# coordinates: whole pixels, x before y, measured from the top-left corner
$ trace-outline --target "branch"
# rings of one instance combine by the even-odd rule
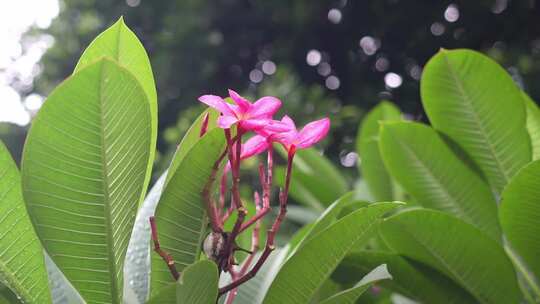
[[[165,251],[161,249],[158,237],[157,228],[155,222],[155,218],[156,217],[152,216],[149,218],[151,230],[151,237],[154,244],[154,251],[160,255],[161,257],[166,263],[173,278],[177,281],[180,275],[175,266],[174,260],[173,260],[172,256]]]

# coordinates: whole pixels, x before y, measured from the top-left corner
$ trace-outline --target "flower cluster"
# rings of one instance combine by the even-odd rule
[[[310,123],[298,131],[295,124],[289,116],[285,116],[280,120],[274,120],[273,117],[281,106],[281,101],[275,97],[266,96],[252,103],[234,91],[229,89],[229,95],[233,103],[228,103],[221,97],[213,95],[203,95],[198,100],[221,113],[218,119],[218,126],[224,129],[227,140],[227,147],[228,163],[221,179],[220,196],[219,205],[214,203],[209,194],[206,195],[207,208],[213,231],[204,242],[204,252],[217,263],[221,271],[229,272],[233,280],[230,284],[220,289],[220,295],[232,291],[227,298],[227,303],[231,303],[234,298],[237,286],[254,276],[274,248],[274,238],[285,215],[293,160],[296,150],[307,148],[317,143],[327,135],[330,125],[329,118],[324,118]],[[248,271],[251,263],[258,248],[258,233],[261,219],[270,211],[270,201],[272,181],[273,159],[272,153],[273,143],[278,143],[284,146],[288,153],[288,161],[284,189],[280,190],[279,198],[280,210],[273,224],[268,232],[265,248],[256,264]],[[262,188],[262,198],[256,190],[254,196],[257,212],[253,217],[244,222],[247,213],[239,195],[239,170],[241,161],[266,151],[268,155],[266,174],[263,163],[259,167],[259,176]],[[240,269],[235,269],[234,250],[240,250],[235,242],[236,236],[252,225],[255,225],[252,240],[251,254],[244,262]],[[234,210],[239,213],[232,232],[223,232],[223,224]],[[230,170],[232,177],[231,200],[230,208],[225,208],[225,195],[227,188],[227,175]],[[242,144],[242,137],[249,132],[256,134]],[[232,137],[231,130],[234,126],[237,134]],[[204,123],[201,130],[206,130]]]
[[[209,180],[205,186],[202,194],[212,231],[203,242],[203,250],[209,259],[215,261],[220,272],[228,272],[233,281],[219,289],[219,295],[228,294],[226,303],[232,303],[236,294],[237,287],[255,275],[275,248],[274,239],[287,211],[287,201],[292,170],[292,163],[297,150],[311,147],[327,135],[330,125],[329,119],[325,118],[309,123],[299,131],[294,122],[288,115],[279,120],[272,119],[281,106],[281,101],[275,97],[266,96],[252,103],[234,91],[229,89],[229,95],[233,103],[229,103],[221,97],[213,95],[203,95],[198,100],[221,113],[216,124],[224,130],[227,146],[219,158],[215,163]],[[273,143],[282,144],[288,154],[284,188],[279,190],[279,212],[268,231],[265,246],[256,263],[251,267],[259,247],[259,232],[262,219],[270,212],[273,165]],[[262,192],[254,191],[253,195],[256,209],[256,213],[246,220],[247,210],[240,196],[240,165],[241,161],[264,152],[268,153],[266,167],[263,163],[259,163],[259,178]],[[151,220],[155,249],[167,263],[174,278],[178,279],[179,275],[170,256],[159,247],[155,225]],[[240,248],[236,242],[236,236],[253,226],[252,243],[250,250]],[[212,192],[214,182],[218,179],[218,172],[222,172],[220,181],[219,201],[215,200]],[[249,256],[245,259],[240,268],[233,254],[239,250],[248,252]],[[224,231],[224,224],[235,211],[237,215],[232,231]],[[204,136],[208,128],[208,115],[204,118],[200,131],[200,136]],[[226,204],[229,177],[232,177],[230,192],[230,204]],[[224,171],[218,170],[227,156],[227,161]],[[241,141],[248,133],[254,134],[246,142]]]
[[[233,90],[229,90],[229,94],[234,104],[227,103],[222,97],[211,95],[203,95],[198,100],[219,111],[221,115],[218,120],[218,126],[224,129],[228,129],[236,124],[240,135],[253,130],[257,135],[246,142],[242,151],[242,159],[247,158],[266,151],[272,142],[276,142],[282,144],[289,151],[294,151],[299,148],[307,148],[315,144],[325,137],[328,132],[331,123],[327,117],[307,124],[302,130],[298,131],[294,122],[290,117],[286,115],[279,121],[273,120],[273,115],[278,111],[281,106],[281,101],[274,97],[269,96],[263,97],[252,104]]]

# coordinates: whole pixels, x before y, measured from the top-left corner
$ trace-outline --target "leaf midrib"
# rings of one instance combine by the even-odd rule
[[[109,265],[110,285],[111,299],[112,303],[118,303],[118,294],[117,292],[118,288],[116,278],[116,264],[115,262],[113,232],[110,212],[112,209],[110,205],[110,197],[108,189],[109,182],[108,179],[108,170],[105,145],[105,137],[104,112],[103,83],[105,66],[105,61],[102,61],[100,68],[98,95],[100,106],[99,108],[100,112],[99,119],[100,117],[100,128],[101,154],[103,167],[102,174],[104,198],[104,211],[106,235],[108,261]]]
[[[457,73],[450,63],[447,55],[443,51],[443,57],[452,77],[454,80],[459,91],[467,105],[474,117],[473,121],[475,123],[483,137],[482,139],[487,146],[492,157],[495,161],[500,172],[502,173],[505,180],[504,182],[507,183],[509,179],[508,175],[503,166],[497,155],[495,150],[492,146],[491,142],[488,137],[483,125],[480,122],[480,118],[476,112],[472,102],[470,98],[466,93],[462,83],[457,75]],[[491,185],[495,188],[498,188],[498,185]],[[497,189],[499,193],[500,191]]]
[[[460,274],[455,272],[438,253],[425,244],[419,239],[411,232],[407,229],[403,229],[403,231],[410,236],[414,240],[442,265],[448,273],[450,273],[455,279],[459,281],[460,285],[472,294],[474,295],[477,300],[483,303],[489,304],[489,302],[483,301],[483,297],[477,293],[475,289],[470,288],[469,284],[465,280]],[[407,226],[405,225],[398,225],[401,227]]]
[[[331,261],[336,263],[336,267],[335,265],[334,269],[338,266],[338,261],[343,259],[346,255],[354,246],[357,243],[365,236],[367,232],[381,221],[380,217],[379,217],[369,223],[361,233],[357,234],[356,239],[349,244],[343,252],[344,253],[340,254],[341,258],[335,258]],[[308,297],[309,300],[312,300],[316,292],[320,289],[323,284],[331,275],[333,271],[328,271],[315,289],[311,293]],[[312,242],[316,241],[316,238],[326,231],[330,229],[339,222],[335,222],[335,223],[327,227],[323,230],[313,236],[306,244],[307,245]]]
[[[442,183],[434,174],[426,164],[424,164],[420,158],[418,158],[414,151],[405,143],[401,141],[399,137],[395,137],[397,142],[408,152],[408,154],[412,156],[416,162],[420,164],[422,168],[424,168],[426,173],[428,173],[432,180],[434,180],[439,186],[438,188],[442,190],[443,194],[447,197],[448,201],[452,202],[453,205],[456,206],[459,211],[459,216],[465,218],[469,223],[474,223],[474,219],[469,215],[466,212],[456,199],[450,194],[446,188]]]

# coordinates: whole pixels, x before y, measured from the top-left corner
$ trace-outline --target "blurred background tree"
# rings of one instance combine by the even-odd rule
[[[23,96],[37,93],[45,96],[61,81],[70,75],[80,54],[95,36],[123,15],[128,25],[136,32],[148,51],[157,83],[159,103],[159,151],[158,168],[163,168],[183,133],[202,108],[197,103],[197,97],[206,93],[225,95],[227,88],[233,88],[253,99],[265,95],[274,95],[282,99],[285,110],[302,123],[325,116],[332,118],[332,135],[325,142],[325,154],[347,168],[355,165],[354,138],[363,113],[382,99],[391,99],[415,119],[424,120],[419,93],[419,79],[425,62],[441,48],[472,48],[486,53],[502,64],[535,99],[540,97],[540,51],[540,4],[534,0],[426,1],[383,0],[355,1],[217,0],[213,1],[191,0],[66,0],[60,2],[60,13],[48,28],[32,28],[25,37],[53,36],[55,42],[40,60],[41,72],[30,85],[16,90]],[[0,126],[0,137],[6,141],[13,154],[18,158],[26,128]],[[357,170],[350,169],[348,174],[355,175]]]

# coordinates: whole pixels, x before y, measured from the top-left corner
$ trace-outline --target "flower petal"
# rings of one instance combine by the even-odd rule
[[[268,119],[248,119],[246,120],[241,120],[240,123],[240,127],[242,128],[246,131],[255,131],[263,128],[268,124],[270,120]]]
[[[241,112],[244,113],[248,111],[252,105],[251,104],[248,100],[239,95],[238,93],[233,90],[229,89],[228,91],[230,96],[233,100],[240,108]]]
[[[239,121],[238,120],[236,117],[232,116],[223,115],[218,118],[218,125],[219,127],[224,129],[228,129],[234,124]]]
[[[298,134],[296,141],[298,148],[307,148],[315,144],[325,137],[329,131],[330,125],[330,120],[327,118],[323,118],[323,119],[312,122],[306,125]]]
[[[254,103],[249,111],[250,117],[257,118],[270,118],[278,111],[282,104],[280,100],[275,97],[270,96],[266,96],[259,99]]]
[[[233,112],[226,102],[221,97],[214,95],[203,95],[198,98],[199,101],[219,111],[224,115],[230,115],[234,116]]]
[[[252,137],[242,145],[241,159],[245,159],[261,153],[267,150],[269,145],[267,140],[264,136],[258,135],[256,135]]]
[[[281,119],[281,123],[282,122],[288,125],[291,130],[295,130],[296,132],[296,126],[293,120],[287,115],[286,115]]]

